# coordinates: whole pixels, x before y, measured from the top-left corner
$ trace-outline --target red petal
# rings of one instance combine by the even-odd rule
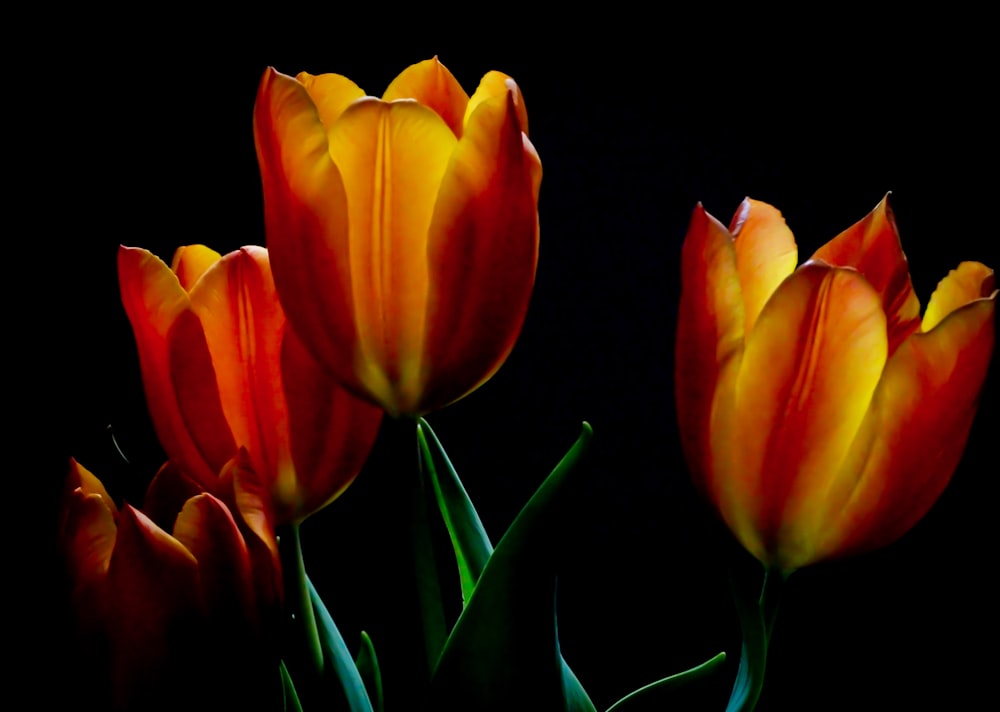
[[[860,271],[880,294],[886,315],[889,338],[889,351],[891,355],[905,338],[920,327],[920,305],[911,283],[907,261],[902,249],[889,199],[887,195],[870,214],[816,251],[812,259],[825,261],[832,265],[852,267]]]

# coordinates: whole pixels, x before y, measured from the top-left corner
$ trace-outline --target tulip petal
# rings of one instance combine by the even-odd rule
[[[404,70],[393,80],[382,97],[385,102],[402,99],[412,99],[436,112],[444,121],[456,137],[462,137],[466,107],[470,98],[450,71],[436,57],[417,63]]]
[[[230,511],[220,500],[209,494],[200,494],[188,500],[178,516],[173,531],[174,537],[192,553],[197,561],[208,614],[213,617],[233,618],[237,621],[253,620],[253,594],[250,556],[245,542]]]
[[[205,271],[221,259],[221,254],[203,245],[190,245],[178,248],[175,252],[171,265],[171,269],[176,275],[181,286],[185,291],[190,292],[193,286]]]
[[[740,280],[746,321],[744,333],[750,332],[761,310],[782,281],[795,270],[798,258],[797,247],[793,236],[780,212],[768,204],[746,198],[735,214],[729,229],[735,239],[736,265]]]
[[[194,632],[196,619],[200,616],[201,605],[196,559],[182,544],[158,527],[142,513],[126,505],[120,512],[118,535],[108,572],[109,631],[112,655],[112,679],[116,681],[116,707],[124,709],[142,709],[164,691],[150,681],[169,680],[180,660],[178,646]]]
[[[498,97],[505,96],[509,92],[512,96],[519,127],[523,133],[528,134],[528,119],[523,97],[517,83],[509,76],[499,71],[491,71],[483,76],[476,90],[468,101],[463,119],[463,124],[468,124],[472,116],[482,103]]]
[[[370,99],[355,102],[344,112],[331,139],[329,151],[342,174],[351,178],[346,185],[349,219],[349,254],[354,307],[358,336],[355,370],[366,392],[371,393],[386,410],[393,413],[405,412],[422,389],[426,366],[423,362],[428,279],[428,257],[427,236],[441,179],[456,144],[455,137],[436,113],[414,102],[386,102]]]
[[[811,259],[825,261],[834,266],[852,267],[860,271],[881,296],[884,310],[887,315],[889,354],[893,353],[904,339],[920,327],[920,305],[911,283],[907,261],[901,246],[888,195],[866,217],[817,250]]]
[[[148,486],[144,497],[142,511],[155,523],[166,531],[171,531],[178,515],[187,501],[193,497],[206,491],[200,483],[183,473],[173,461],[167,461],[160,468]]]
[[[295,77],[309,95],[319,119],[328,133],[334,129],[334,124],[343,112],[352,102],[365,96],[365,92],[351,80],[341,75],[331,73],[319,75],[312,75],[305,72],[301,72]]]
[[[64,487],[64,494],[68,496],[79,488],[84,495],[95,494],[100,495],[113,516],[117,517],[117,508],[102,482],[86,468],[73,458],[70,458],[67,477]]]
[[[522,326],[534,282],[539,234],[531,162],[538,157],[528,150],[518,123],[512,92],[482,103],[468,124],[442,182],[431,228],[427,253],[432,289],[428,306],[427,362],[434,366],[418,399],[406,402],[404,412],[421,413],[446,405],[470,392],[491,377],[510,353]]]
[[[118,270],[121,298],[135,335],[147,403],[159,440],[167,452],[183,459],[186,470],[206,488],[210,487],[217,473],[205,460],[187,428],[179,407],[173,385],[169,377],[169,334],[178,318],[189,306],[189,298],[176,276],[164,262],[147,250],[122,246],[118,253]]]
[[[709,437],[714,412],[718,417],[732,409],[728,399],[719,394],[719,382],[734,379],[742,352],[745,316],[734,242],[728,230],[699,204],[694,209],[683,246],[681,258],[681,291],[675,347],[675,386],[677,413],[683,448],[696,484],[720,506],[721,484],[715,480],[719,470],[714,461]]]
[[[902,344],[889,361],[866,418],[849,457],[837,479],[842,489],[829,499],[827,519],[836,521],[818,556],[841,555],[877,548],[898,539],[925,515],[947,485],[963,453],[990,361],[994,343],[996,291],[987,298],[978,298],[973,290],[965,304],[954,310],[928,333],[914,334]],[[966,267],[952,273],[946,281],[965,282],[969,272],[984,274],[980,267]],[[957,283],[938,290],[946,301]]]
[[[294,326],[312,352],[342,380],[359,392],[364,392],[354,374],[356,333],[351,282],[351,255],[349,242],[347,199],[341,175],[328,152],[327,131],[306,88],[296,80],[269,68],[262,78],[254,109],[254,135],[263,185],[267,247],[281,301]]]
[[[753,331],[748,334],[733,403],[733,427],[739,429],[739,437],[730,439],[724,431],[713,432],[714,451],[732,450],[725,484],[730,490],[723,495],[724,516],[744,545],[763,561],[788,571],[810,557],[823,521],[817,521],[815,510],[821,505],[865,415],[885,363],[887,346],[885,318],[879,295],[859,272],[808,262],[781,284],[760,314]]]
[[[359,473],[375,441],[383,414],[380,408],[351,394],[336,384],[308,352],[291,329],[284,332],[281,357],[282,379],[289,408],[289,429],[294,468],[286,467],[279,471],[271,487],[279,521],[294,522],[323,507],[341,494]]]
[[[978,262],[963,262],[944,279],[939,283],[928,304],[921,326],[921,331],[926,332],[930,331],[955,310],[979,298],[990,298],[996,289],[993,270]]]
[[[281,335],[285,328],[285,317],[277,297],[266,250],[259,247],[246,247],[227,255],[207,271],[191,293],[192,311],[198,315],[213,367],[196,368],[193,363],[183,371],[191,380],[183,386],[176,384],[179,395],[204,392],[211,404],[198,399],[199,407],[212,414],[217,397],[232,436],[213,439],[215,460],[220,470],[240,445],[247,448],[254,468],[261,473],[275,472],[289,465],[287,411],[279,372]],[[185,340],[185,360],[194,361],[193,356],[200,353],[196,332]]]
[[[62,546],[66,556],[69,579],[72,585],[72,601],[80,621],[86,627],[96,627],[105,613],[102,607],[105,580],[116,538],[116,526],[110,500],[99,494],[86,492],[78,486],[65,500],[65,519],[61,538]]]
[[[211,490],[220,470],[236,447],[233,436],[223,410],[214,366],[201,321],[193,311],[185,310],[179,314],[168,337],[168,380],[175,402],[178,425],[186,436],[185,447],[174,450],[164,446],[181,469],[199,481],[205,490]]]

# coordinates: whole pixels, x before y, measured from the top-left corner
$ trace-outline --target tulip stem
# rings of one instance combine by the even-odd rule
[[[289,631],[287,638],[286,655],[306,667],[308,672],[304,671],[310,678],[317,679],[322,675],[324,666],[322,649],[303,558],[298,524],[291,524],[283,529],[279,541],[279,549],[284,574],[286,615],[285,622]]]
[[[736,679],[726,712],[753,712],[763,687],[768,649],[776,618],[781,591],[788,574],[774,569],[766,569],[763,583],[759,596],[755,601],[734,584],[734,595],[743,634],[741,657]]]

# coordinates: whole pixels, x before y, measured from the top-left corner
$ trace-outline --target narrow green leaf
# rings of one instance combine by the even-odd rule
[[[726,654],[721,652],[707,661],[695,667],[648,684],[630,693],[609,707],[607,712],[627,712],[638,703],[645,703],[661,693],[676,689],[691,683],[697,682],[715,673],[726,659]]]
[[[463,597],[463,604],[468,602],[493,548],[480,519],[450,460],[433,431],[422,417],[418,422],[417,429],[418,444],[437,499],[438,506],[450,536],[458,565]],[[428,437],[433,445],[433,453],[428,441]]]
[[[324,678],[327,683],[327,689],[338,688],[342,692],[336,698],[346,700],[346,709],[350,712],[374,712],[361,676],[336,625],[311,581],[307,580],[309,593],[315,615],[324,661]],[[331,707],[337,709],[331,699]]]
[[[484,712],[530,709],[589,711],[594,709],[575,676],[566,673],[559,649],[555,609],[556,566],[555,557],[567,494],[574,482],[572,477],[591,439],[592,429],[585,422],[580,437],[515,519],[487,561],[478,582],[445,645],[431,683],[427,708],[442,712],[473,710]],[[464,518],[455,515],[447,520],[454,525]],[[569,695],[563,686],[574,687]],[[448,504],[452,497],[441,498]]]
[[[284,712],[302,712],[302,708],[296,692],[294,684],[287,670],[284,661],[280,661],[279,666],[283,692],[283,706]]]
[[[355,661],[358,670],[366,687],[369,699],[372,703],[375,712],[384,712],[384,706],[381,674],[373,643],[365,631],[360,632],[361,643],[358,655]]]

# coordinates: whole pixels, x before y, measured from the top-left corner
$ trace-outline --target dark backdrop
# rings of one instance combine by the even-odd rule
[[[32,185],[41,235],[57,247],[56,306],[41,306],[46,395],[41,421],[56,429],[59,447],[42,451],[44,522],[50,522],[65,457],[72,455],[134,499],[162,459],[145,410],[132,334],[118,299],[114,256],[119,243],[147,247],[167,260],[177,246],[201,241],[222,252],[264,242],[261,195],[252,135],[252,107],[263,68],[344,73],[376,96],[404,66],[437,54],[470,93],[487,69],[505,70],[521,85],[544,172],[540,203],[541,244],[536,287],[522,335],[509,360],[491,381],[460,402],[430,417],[495,541],[588,420],[596,434],[558,586],[562,651],[601,710],[631,689],[726,651],[731,657],[708,709],[722,709],[739,655],[739,630],[727,583],[728,569],[749,564],[690,485],[675,429],[672,376],[680,246],[697,200],[725,223],[745,195],[781,208],[804,256],[866,214],[890,190],[917,294],[925,305],[938,280],[965,258],[998,266],[994,220],[996,147],[992,53],[978,41],[976,19],[923,22],[903,38],[894,19],[869,17],[843,26],[824,18],[808,25],[789,17],[785,32],[721,24],[721,17],[616,20],[542,30],[528,25],[523,11],[464,26],[462,15],[439,19],[450,32],[383,36],[384,24],[405,28],[411,18],[343,19],[335,10],[307,13],[290,8],[207,28],[199,17],[113,18],[130,24],[130,32],[88,31],[31,56],[38,122],[45,161]],[[965,456],[949,488],[928,516],[899,542],[880,552],[800,571],[791,579],[777,626],[760,710],[970,708],[992,690],[998,655],[994,601],[997,375],[995,359]],[[408,610],[399,579],[405,530],[395,496],[391,429],[380,438],[370,465],[346,494],[303,526],[306,562],[351,646],[361,627],[371,632],[388,678],[408,676]],[[55,629],[42,628],[47,662],[70,668]],[[125,466],[113,450],[108,427],[132,464]],[[112,18],[79,17],[88,29]]]

